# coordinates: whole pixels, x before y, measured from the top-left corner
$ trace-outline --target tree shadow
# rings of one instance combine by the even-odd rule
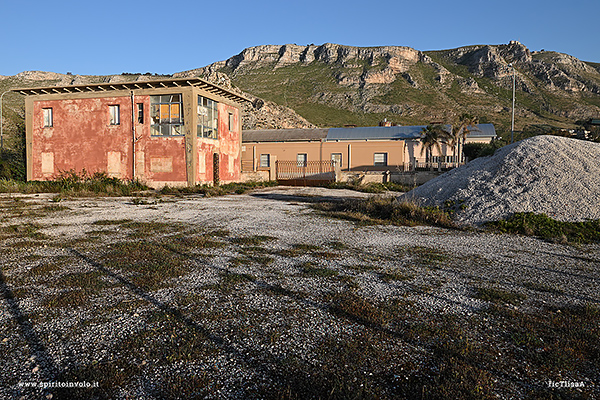
[[[21,334],[27,345],[32,363],[36,366],[31,369],[38,367],[39,378],[32,375],[31,383],[52,382],[59,372],[57,366],[29,320],[20,307],[18,302],[6,281],[3,271],[0,268],[0,293],[6,302],[10,314],[20,328]],[[24,392],[23,388],[14,388],[14,398],[19,398]],[[49,389],[42,389],[42,395],[54,392]]]

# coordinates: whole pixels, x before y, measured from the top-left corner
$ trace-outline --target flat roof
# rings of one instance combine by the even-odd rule
[[[318,141],[324,140],[328,141],[345,140],[415,140],[420,138],[422,134],[422,130],[427,125],[419,125],[417,126],[365,127],[342,128],[284,129],[244,130],[242,134],[242,139],[244,143],[256,142],[285,142]],[[479,124],[474,127],[469,127],[469,132],[467,137],[474,138],[496,138],[496,132],[493,124]],[[451,125],[444,125],[447,131],[451,131]]]
[[[497,135],[493,124],[478,124],[473,127],[468,127],[469,131],[467,137],[477,138],[478,137],[496,137]]]
[[[329,129],[327,136],[327,140],[394,140],[415,139],[420,137],[422,129],[426,127],[425,125],[420,125],[418,126],[389,126],[382,127],[378,126],[374,127],[333,128]]]
[[[102,92],[124,90],[171,88],[186,87],[191,86],[199,88],[239,103],[245,102],[251,102],[251,100],[242,95],[197,77],[190,78],[180,78],[139,81],[112,83],[101,83],[63,86],[51,86],[27,88],[17,88],[10,90],[27,96],[38,95],[61,94],[85,93],[92,92]]]
[[[318,128],[312,129],[294,128],[296,129],[276,129],[254,130],[244,130],[242,133],[242,138],[243,142],[281,142],[304,141],[319,141],[326,138],[328,130],[327,128],[323,129]]]

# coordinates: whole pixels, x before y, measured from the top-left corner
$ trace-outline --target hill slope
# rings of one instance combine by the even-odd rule
[[[392,46],[363,48],[330,44],[318,46],[278,45],[259,46],[246,49],[236,56],[187,73],[222,73],[227,75],[235,85],[244,91],[292,108],[308,120],[320,126],[338,126],[346,124],[373,125],[384,118],[404,124],[418,124],[435,121],[447,122],[464,112],[469,112],[506,130],[510,129],[512,89],[512,63],[515,67],[517,93],[516,130],[530,124],[547,124],[560,127],[572,127],[577,120],[600,116],[600,72],[597,64],[583,62],[569,55],[551,52],[532,52],[519,42],[512,42],[507,45],[481,45],[441,51],[423,52],[407,47]]]
[[[519,42],[512,42],[506,45],[476,45],[447,50],[424,52],[401,46],[369,47],[365,48],[330,44],[301,46],[289,44],[251,47],[228,59],[201,68],[169,75],[127,74],[104,76],[86,76],[30,71],[7,77],[0,77],[0,91],[21,86],[59,85],[153,79],[169,77],[200,76],[224,86],[234,86],[255,101],[245,107],[244,129],[356,125],[362,126],[375,125],[384,118],[404,125],[437,122],[450,123],[458,115],[467,112],[480,117],[481,121],[494,123],[500,133],[508,132],[510,128],[512,89],[512,63],[515,67],[517,93],[516,130],[535,125],[548,125],[567,128],[574,127],[577,120],[600,117],[600,64],[583,62],[566,54],[551,52],[532,52]],[[22,96],[10,93],[4,97],[5,132],[16,132],[24,114]]]

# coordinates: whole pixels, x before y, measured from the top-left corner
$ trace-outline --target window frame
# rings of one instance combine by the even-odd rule
[[[219,138],[219,119],[218,102],[208,97],[197,95],[197,115],[196,136],[200,138],[204,138],[218,140]]]
[[[140,124],[144,124],[144,119],[145,115],[144,110],[144,103],[137,103],[137,123]]]
[[[259,161],[259,168],[270,168],[270,154],[266,153],[268,154],[260,154]],[[263,163],[263,157],[266,157],[266,163]]]
[[[307,153],[297,153],[297,160],[296,158],[297,166],[300,167],[307,167],[308,158],[307,157]],[[302,155],[303,160],[299,159],[301,158]]]
[[[338,156],[339,154],[339,164],[340,168],[342,166],[343,158],[343,153],[337,152],[332,152],[330,156],[331,160],[332,161],[336,161],[338,160],[334,159],[334,156]]]
[[[53,127],[53,108],[51,107],[44,107],[46,108],[42,108],[42,127],[44,128],[48,128]]]
[[[185,124],[183,112],[183,93],[169,93],[165,94],[150,95],[150,137],[180,137],[185,136]],[[178,100],[173,100],[175,96]],[[168,130],[168,133],[163,133]]]
[[[388,166],[388,152],[375,152],[373,158],[373,165],[376,166]],[[377,156],[379,155],[383,156],[383,161],[377,161]]]
[[[116,104],[111,104],[108,106],[109,110],[109,125],[112,126],[116,126],[120,125],[120,105]]]
[[[235,130],[234,127],[234,113],[232,112],[228,112],[228,128],[229,132],[233,132]]]

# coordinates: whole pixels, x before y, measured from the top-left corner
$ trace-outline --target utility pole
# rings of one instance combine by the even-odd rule
[[[516,83],[515,70],[514,66],[511,62],[508,66],[512,68],[513,76],[513,80],[512,101],[512,112],[511,133],[511,145],[514,141],[514,131],[515,111],[515,93]]]

